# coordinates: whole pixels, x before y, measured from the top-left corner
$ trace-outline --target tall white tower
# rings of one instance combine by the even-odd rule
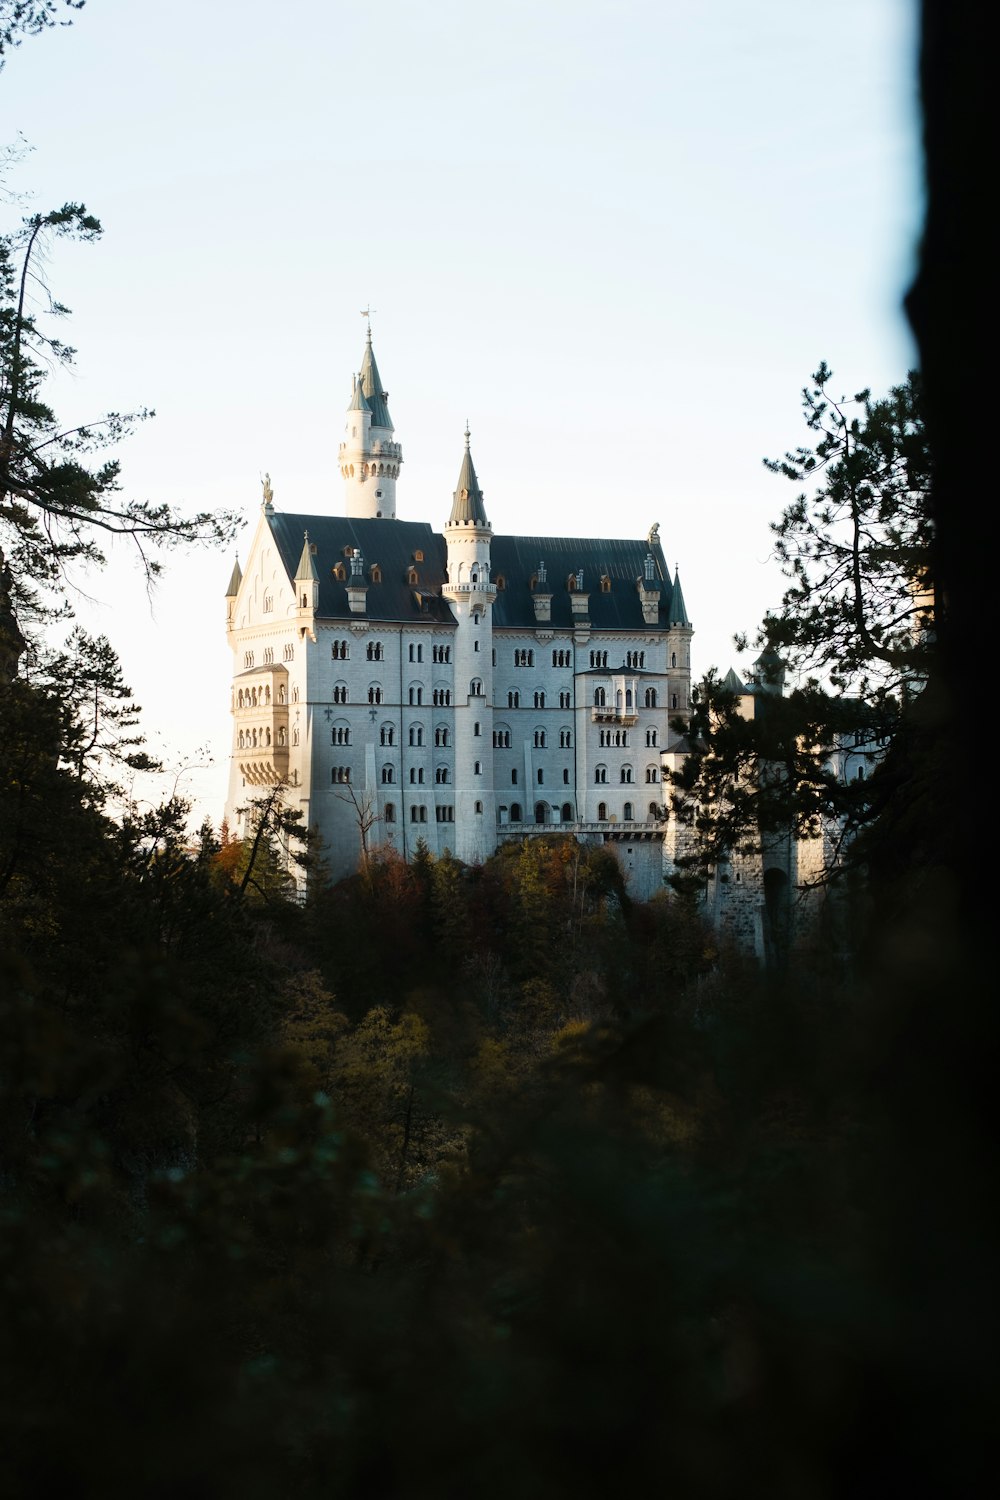
[[[345,487],[346,515],[352,518],[396,518],[396,481],[402,460],[401,446],[394,441],[394,430],[387,404],[388,394],[383,388],[372,347],[370,322],[360,374],[354,378],[352,399],[347,411],[344,440],[339,446],[339,464]]]
[[[482,861],[494,850],[496,841],[493,772],[493,706],[492,606],[497,592],[490,580],[490,551],[492,530],[486,516],[482,494],[471,457],[469,427],[465,430],[465,449],[449,521],[446,526],[448,581],[441,589],[456,618],[454,681],[456,857],[471,863]]]

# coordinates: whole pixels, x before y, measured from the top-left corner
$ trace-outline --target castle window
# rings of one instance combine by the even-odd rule
[[[510,813],[510,819],[512,823],[520,823],[522,819],[521,805],[515,802],[511,804]]]
[[[474,737],[481,737],[481,725],[480,721],[474,721],[473,733]]]
[[[474,775],[479,776],[482,774],[482,765],[480,761],[476,761],[474,764]]]
[[[380,565],[374,564],[370,569],[370,579],[372,583],[382,583],[382,571]]]
[[[629,822],[634,821],[634,813],[633,804],[629,802],[624,803],[623,815],[624,821]]]
[[[341,723],[336,723],[331,730],[331,743],[338,745],[349,745],[351,742],[351,731],[348,725]]]
[[[590,653],[590,664],[591,668],[607,668],[607,651],[600,651],[592,650]]]
[[[263,599],[263,613],[269,613],[273,611],[273,596],[269,594],[265,593]]]
[[[546,748],[546,731],[537,728],[534,732],[533,742],[535,748]]]
[[[450,739],[449,729],[445,726],[440,725],[435,728],[435,745],[439,747],[448,747]]]
[[[338,562],[334,567],[332,571],[334,579],[339,582],[345,582],[347,576],[346,569],[343,562]]]
[[[247,651],[244,656],[244,664],[245,668],[252,668],[254,665],[254,653],[251,651]]]
[[[568,785],[570,781],[570,773],[568,768],[564,768],[562,774],[562,780],[564,785]]]
[[[499,727],[493,731],[493,745],[494,749],[503,748],[508,750],[511,746],[511,734],[509,729],[505,727]]]
[[[348,690],[346,684],[339,683],[334,686],[332,697],[332,701],[336,704],[346,704],[348,700]]]
[[[511,769],[511,785],[518,785],[518,770],[516,767]]]
[[[447,766],[438,766],[435,771],[435,783],[440,785],[449,783],[449,772]]]
[[[657,705],[657,693],[655,688],[650,687],[645,690],[644,702],[646,708],[655,708]]]
[[[345,784],[350,783],[351,777],[351,770],[349,766],[337,766],[332,768],[331,777],[332,781],[337,784]]]
[[[446,689],[438,688],[433,691],[433,706],[450,706],[452,699],[451,689]]]
[[[410,819],[412,823],[424,823],[427,821],[426,812],[426,807],[422,806],[412,806],[410,812]]]
[[[654,728],[650,728],[646,730],[646,743],[647,747],[656,747],[658,743],[658,731]]]
[[[298,746],[300,742],[300,734],[298,726],[294,726],[292,734],[292,742],[293,746]]]
[[[413,586],[417,585],[419,580],[416,568],[411,567],[408,571],[408,581],[409,585]]]
[[[570,664],[570,654],[568,650],[559,649],[552,652],[552,665],[555,667],[568,667]]]
[[[520,696],[519,691],[515,690],[508,691],[508,708],[518,708],[520,705]]]
[[[604,765],[598,765],[595,769],[595,784],[606,784],[608,779],[607,772],[607,767]]]
[[[411,747],[416,746],[422,746],[424,742],[423,734],[424,736],[423,726],[419,725],[411,725],[409,731],[409,743]]]
[[[422,687],[411,686],[408,691],[409,697],[409,702],[410,706],[422,706]]]
[[[506,586],[504,575],[498,574],[495,581],[495,584],[497,591],[504,591]]]
[[[534,664],[533,660],[534,654],[533,650],[520,648],[514,651],[514,663],[515,667],[530,667]]]
[[[601,577],[600,586],[603,593],[611,593],[611,578],[606,574]]]
[[[622,784],[632,783],[633,777],[632,767],[628,765],[623,765],[620,770],[620,780]]]
[[[390,784],[394,782],[394,769],[392,765],[384,765],[381,771],[381,780],[383,784]]]
[[[380,685],[376,684],[371,684],[368,690],[368,700],[369,704],[380,704],[382,701],[382,689]]]
[[[571,706],[571,694],[567,691],[559,693],[559,708],[569,709]]]
[[[395,808],[393,803],[386,803],[384,813],[384,820],[386,824],[393,824],[396,820]]]
[[[296,704],[299,700],[299,690],[298,686],[293,686],[292,691],[292,702]]]
[[[671,695],[671,709],[677,709],[679,705],[678,702],[678,695],[675,693]]]
[[[645,778],[647,783],[656,783],[659,779],[658,769],[654,764],[646,768]]]
[[[303,590],[301,597],[300,604],[303,609],[308,608],[308,597],[307,593]]]
[[[410,768],[409,775],[409,780],[411,784],[418,784],[422,785],[424,782],[424,769],[422,768]]]
[[[545,707],[545,695],[544,691],[536,691],[534,694],[534,706],[536,709]]]
[[[671,653],[671,667],[676,669],[677,663],[677,658],[676,653]]]
[[[439,806],[435,809],[436,821],[448,823],[454,822],[454,810],[453,806]]]
[[[424,554],[422,550],[418,549],[414,551],[413,558],[414,562],[424,562]]]
[[[380,744],[383,746],[393,746],[395,742],[394,727],[392,724],[382,724],[380,731]]]
[[[571,731],[567,728],[560,729],[559,744],[561,749],[570,748],[572,745],[572,736]]]
[[[603,802],[599,802],[597,810],[597,819],[602,822],[607,820],[607,805]]]
[[[476,815],[483,815],[483,805],[482,801],[477,800],[474,805],[474,811]]]
[[[367,650],[367,659],[370,661],[380,661],[384,659],[384,650],[383,643],[378,641],[368,643]]]
[[[536,775],[536,781],[538,785],[544,785],[544,773],[542,768],[538,768]]]
[[[655,820],[658,819],[659,813],[659,808],[657,802],[650,802],[648,810],[649,812],[649,816]]]
[[[451,646],[445,646],[437,645],[433,647],[433,659],[434,663],[448,663],[451,659]]]
[[[645,653],[642,651],[633,651],[627,652],[627,666],[633,669],[638,668],[640,669],[644,667]]]
[[[410,643],[408,649],[408,658],[410,662],[422,662],[423,658],[423,644]]]
[[[560,813],[561,821],[565,823],[573,822],[573,811],[572,804],[567,802],[562,805]]]
[[[285,684],[281,682],[277,689],[277,703],[280,705],[286,705],[287,691]]]
[[[602,687],[597,687],[594,693],[594,706],[600,708],[606,707],[606,690]]]
[[[332,659],[337,660],[345,660],[349,659],[349,642],[346,640],[337,640],[332,643]]]
[[[288,642],[283,649],[283,660],[287,662],[294,659],[294,645]]]

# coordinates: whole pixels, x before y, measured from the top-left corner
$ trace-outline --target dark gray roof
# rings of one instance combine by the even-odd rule
[[[387,404],[387,393],[383,388],[372,348],[370,328],[369,328],[361,370],[361,382],[364,394],[372,413],[372,425],[394,430]]]
[[[477,478],[470,451],[470,433],[467,425],[465,432],[465,447],[461,468],[453,498],[453,504],[448,525],[473,524],[483,526],[488,525],[482,492]]]
[[[333,568],[341,561],[350,577],[350,555],[356,547],[362,552],[367,590],[366,611],[368,619],[399,622],[424,620],[454,623],[448,604],[438,596],[446,577],[446,548],[444,538],[424,523],[382,519],[369,519],[293,514],[276,512],[267,519],[289,578],[293,579],[304,529],[317,549],[314,559],[320,583],[318,615],[327,618],[351,618],[347,597],[347,582],[333,578]],[[382,583],[372,583],[369,571],[376,563],[381,569]],[[416,570],[417,584],[408,583],[410,567]],[[423,552],[423,561],[415,560],[417,552]]]
[[[498,536],[491,540],[491,570],[494,581],[502,576],[505,584],[494,605],[494,625],[500,628],[522,628],[535,626],[535,615],[529,583],[543,561],[547,578],[538,591],[552,593],[551,622],[554,629],[569,629],[574,625],[568,585],[569,577],[583,571],[583,592],[589,594],[588,619],[597,630],[621,629],[636,633],[647,631],[636,581],[644,577],[644,563],[650,548],[648,540]],[[644,583],[644,589],[660,591],[659,629],[666,629],[670,616],[671,585],[662,551],[658,543],[652,548],[657,575],[654,583]],[[601,578],[610,578],[610,592],[602,592]]]
[[[371,620],[454,623],[450,608],[440,594],[446,580],[447,539],[424,522],[275,513],[267,519],[289,578],[294,578],[305,530],[317,551],[312,557],[320,581],[318,615],[327,618],[350,618],[346,581],[335,580],[332,570],[342,561],[349,574],[351,551],[360,549],[368,588],[367,615]],[[669,627],[672,588],[660,545],[653,548],[658,580],[651,587],[661,592],[658,626],[645,624],[636,580],[643,577],[648,540],[494,536],[490,544],[492,578],[504,577],[494,605],[494,627],[501,629],[534,629],[537,624],[530,582],[544,561],[548,578],[538,589],[551,595],[551,629],[570,630],[574,625],[567,579],[582,570],[584,591],[589,594],[588,615],[594,630],[624,630],[636,634]],[[382,583],[371,583],[370,570],[376,563],[381,569]],[[610,579],[610,592],[602,592],[601,578]],[[417,583],[409,582],[410,568],[415,570]]]
[[[746,686],[733,668],[730,668],[727,673],[721,684],[722,688],[729,692],[737,694],[744,694],[747,690]]]

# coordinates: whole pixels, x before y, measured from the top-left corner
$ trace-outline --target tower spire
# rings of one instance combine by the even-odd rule
[[[464,435],[464,450],[461,468],[453,498],[453,504],[448,525],[475,525],[485,527],[489,525],[485,511],[483,494],[475,470],[471,454],[469,425],[467,420]]]

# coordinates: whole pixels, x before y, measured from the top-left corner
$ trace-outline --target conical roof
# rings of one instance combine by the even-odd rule
[[[318,576],[310,544],[308,531],[305,531],[303,549],[296,572],[294,582],[305,580],[318,581]]]
[[[690,627],[691,623],[688,617],[679,576],[679,569],[675,569],[675,575],[672,590],[670,608],[670,621],[671,625]]]
[[[729,692],[740,695],[746,692],[746,686],[733,668],[730,668],[727,673],[721,684],[722,688]]]
[[[479,485],[471,455],[469,430],[467,425],[464,435],[465,445],[462,463],[454,496],[449,525],[473,525],[488,526],[482,492]]]
[[[371,413],[373,425],[393,430],[393,425],[387,406],[387,392],[383,389],[372,346],[370,327],[367,336],[361,371],[360,382]]]
[[[356,378],[353,383],[353,393],[351,402],[348,408],[349,411],[357,410],[364,411],[370,411],[371,407],[364,393],[363,384],[361,378]]]
[[[242,580],[242,571],[237,557],[234,564],[225,596],[227,598],[236,597]]]

